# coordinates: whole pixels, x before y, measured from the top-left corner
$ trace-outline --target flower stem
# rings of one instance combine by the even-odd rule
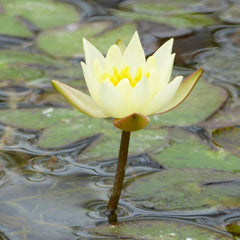
[[[111,196],[108,203],[108,211],[109,209],[110,213],[114,213],[117,208],[117,207],[121,193],[122,188],[125,174],[125,169],[128,157],[128,150],[129,146],[130,134],[131,132],[126,131],[122,131],[121,141],[119,153],[117,169],[116,173],[115,178],[114,184],[112,189]]]

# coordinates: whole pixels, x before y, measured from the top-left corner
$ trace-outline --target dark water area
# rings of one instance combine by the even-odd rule
[[[166,239],[197,240],[238,239],[240,235],[225,229],[228,224],[240,225],[240,132],[240,2],[236,0],[207,0],[198,2],[189,0],[148,1],[68,0],[50,1],[16,0],[12,1],[0,0],[0,240],[84,239]],[[84,58],[81,42],[83,37],[90,39],[105,55],[109,46],[120,37],[127,43],[136,29],[139,33],[146,56],[149,56],[169,38],[175,37],[173,50],[176,54],[173,75],[188,75],[201,66],[204,70],[203,78],[190,101],[177,112],[164,116],[152,116],[150,127],[135,134],[131,140],[130,151],[123,192],[117,213],[118,225],[111,225],[106,214],[107,204],[115,174],[120,134],[113,126],[110,119],[91,119],[73,110],[69,106],[52,87],[50,81],[55,78],[87,92],[80,63]],[[215,132],[221,134],[225,133],[226,127],[231,127],[230,140],[223,137],[217,147],[212,140]]]

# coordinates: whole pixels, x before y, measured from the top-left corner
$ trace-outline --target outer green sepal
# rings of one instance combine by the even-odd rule
[[[128,131],[128,132],[141,130],[142,129],[146,127],[150,121],[150,119],[145,115],[137,113],[134,113],[130,115],[123,118],[115,118],[113,121],[114,126],[124,131]]]

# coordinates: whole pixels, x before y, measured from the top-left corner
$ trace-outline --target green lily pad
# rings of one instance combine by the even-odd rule
[[[90,228],[86,229],[86,231],[96,236],[106,237],[108,239],[133,239],[156,240],[181,240],[185,239],[203,240],[226,240],[230,238],[205,228],[195,225],[187,224],[182,222],[178,222],[163,220],[140,220],[138,221],[124,222],[112,225],[102,225],[94,228]]]
[[[39,36],[38,41],[38,47],[49,54],[53,56],[60,57],[79,57],[83,56],[83,48],[82,39],[83,37],[87,39],[93,43],[101,52],[106,53],[109,47],[116,42],[116,40],[120,38],[127,43],[131,38],[135,29],[135,24],[125,24],[108,31],[107,30],[110,26],[110,22],[99,22],[97,23],[89,23],[81,25],[73,30],[65,29],[58,30],[44,33]],[[103,30],[104,32],[103,34],[99,35]]]
[[[24,81],[28,81],[41,77],[43,74],[44,73],[40,70],[18,66],[14,66],[2,64],[0,64],[0,81],[7,80],[13,80],[16,82]]]
[[[218,4],[212,2],[202,6],[197,6],[196,1],[183,1],[179,2],[175,1],[174,2],[164,1],[158,2],[160,1],[132,1],[130,2],[125,2],[121,3],[118,10],[112,10],[113,13],[125,19],[134,20],[147,20],[166,24],[175,27],[179,28],[183,28],[200,27],[212,25],[214,22],[212,18],[206,15],[196,14],[197,7],[200,7],[201,11],[205,8],[206,11],[209,11],[210,4],[212,8]]]
[[[76,9],[72,5],[53,1],[41,0],[36,1],[34,0],[10,0],[12,1],[4,0],[0,0],[6,12],[6,14],[14,16],[20,16],[28,20],[33,23],[37,26],[43,29],[53,27],[60,26],[72,23],[78,22],[80,18],[78,13]]]
[[[227,128],[217,129],[212,132],[212,138],[214,143],[223,148],[231,152],[235,155],[239,157],[240,157],[240,128],[234,127],[225,127]]]
[[[21,23],[18,19],[13,16],[1,15],[0,13],[0,34],[15,36],[24,37],[31,37],[32,35],[30,31],[24,26]]]
[[[233,126],[239,124],[240,114],[240,107],[237,107],[233,108],[220,110],[208,119],[205,121],[199,124],[201,126],[209,129],[224,128],[222,127]],[[235,101],[238,102],[238,100]]]
[[[115,131],[110,131],[106,132],[96,141],[84,150],[81,154],[80,161],[82,162],[88,160],[106,159],[117,158],[118,156],[119,146],[121,134],[121,131],[117,130]],[[155,150],[161,147],[166,142],[168,131],[165,129],[155,130],[151,130],[145,129],[140,131],[134,132],[131,135],[129,150],[129,155],[135,155],[148,152],[152,150]]]
[[[209,17],[205,15],[198,15],[189,13],[183,14],[173,15],[166,15],[166,13],[161,15],[152,15],[141,13],[132,12],[128,11],[112,10],[112,13],[124,19],[127,19],[131,21],[144,20],[145,20],[166,24],[177,28],[198,27],[202,27],[206,26],[211,25],[215,22]]]
[[[164,166],[168,168],[178,168],[182,169],[189,168],[197,168],[214,169],[232,171],[240,171],[239,158],[222,149],[214,149],[208,145],[205,141],[201,140],[197,135],[182,129],[172,129],[169,134],[169,144],[166,148],[159,151],[153,152],[149,154],[151,158]]]
[[[123,198],[135,204],[140,207],[148,207],[160,210],[186,210],[217,207],[219,208],[240,207],[240,184],[236,181],[240,179],[240,174],[235,174],[230,172],[218,171],[203,169],[172,169],[170,170],[165,170],[137,179],[124,189]]]
[[[56,65],[60,65],[59,62],[56,61],[43,55],[38,54],[34,53],[25,52],[21,51],[14,51],[6,50],[2,50],[1,52],[0,50],[0,55],[1,63],[8,64],[22,64],[20,65],[27,64],[36,64],[47,65],[47,66],[51,65],[56,66]]]
[[[45,32],[39,35],[37,43],[39,48],[44,51],[53,56],[60,57],[76,57],[83,56],[83,49],[82,38],[84,37],[88,39],[92,36],[101,32],[105,30],[110,27],[110,22],[97,22],[93,23],[88,23],[77,26],[77,25],[71,28],[65,28],[57,30],[53,30]]]
[[[179,106],[173,110],[167,113],[158,115],[151,117],[151,121],[149,126],[170,125],[186,126],[190,125],[195,124],[204,120],[210,116],[220,108],[227,99],[228,95],[226,91],[222,88],[208,83],[206,81],[200,80],[197,84],[193,91],[187,99]]]
[[[16,128],[24,129],[29,131],[37,131],[42,130],[37,146],[41,148],[59,148],[68,145],[77,141],[83,138],[87,138],[108,130],[114,129],[112,122],[108,120],[91,118],[82,114],[76,110],[57,108],[36,108],[34,109],[26,109],[4,110],[1,111],[0,120],[3,124],[10,125]]]
[[[240,69],[238,64],[240,60],[240,56],[238,51],[234,50],[236,49],[231,50],[231,48],[223,48],[221,49],[215,49],[211,51],[207,51],[207,52],[200,55],[195,59],[198,63],[197,65],[202,67],[204,69],[205,73],[205,77],[211,82],[215,81],[219,83],[219,82],[235,84],[239,84],[239,81]],[[231,60],[234,59],[234,61]]]

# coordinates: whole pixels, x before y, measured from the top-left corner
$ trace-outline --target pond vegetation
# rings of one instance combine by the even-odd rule
[[[0,239],[52,240],[57,239],[125,239],[168,240],[211,240],[239,239],[240,211],[240,71],[239,65],[240,55],[240,5],[238,0],[206,0],[202,1],[184,0],[157,1],[129,0],[122,1],[112,0],[37,0],[0,0],[0,189]],[[176,55],[173,75],[188,75],[202,66],[204,74],[188,99],[176,109],[163,115],[152,116],[150,123],[145,129],[132,134],[123,192],[117,212],[118,224],[110,224],[105,213],[116,169],[120,136],[120,131],[113,126],[111,119],[93,119],[83,115],[69,105],[51,86],[51,80],[56,79],[87,92],[80,63],[84,59],[82,37],[87,38],[104,53],[119,37],[126,43],[130,40],[136,29],[139,33],[147,57],[150,55],[169,38],[175,38],[173,51]]]

